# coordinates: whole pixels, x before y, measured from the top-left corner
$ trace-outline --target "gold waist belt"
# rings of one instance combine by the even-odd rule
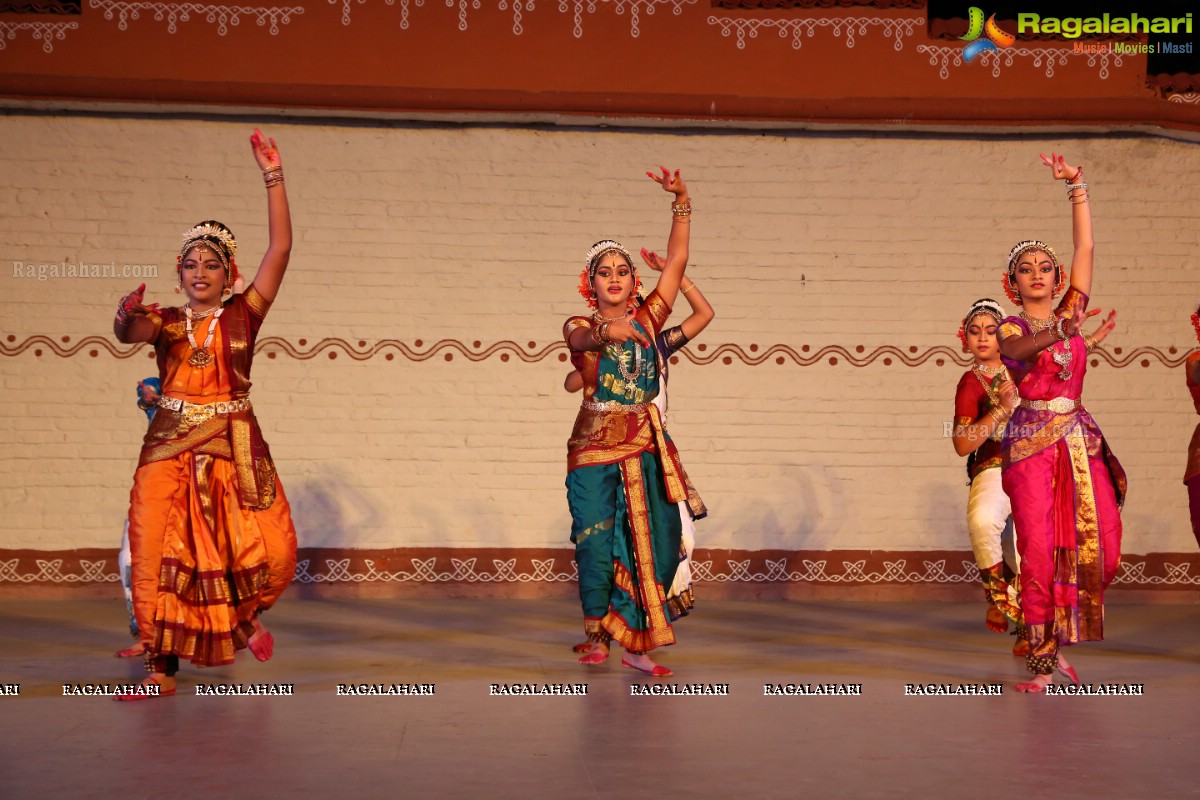
[[[616,401],[594,402],[596,401],[583,401],[582,406],[585,410],[601,412],[615,412],[636,413],[644,411],[653,404],[648,403],[632,404],[627,404]]]
[[[1060,414],[1070,413],[1070,412],[1081,409],[1083,405],[1081,398],[1072,399],[1063,397],[1057,397],[1050,400],[1036,400],[1022,399],[1019,406],[1039,411],[1048,410]]]
[[[157,405],[162,408],[180,413],[188,424],[193,427],[202,423],[218,414],[226,414],[244,411],[251,408],[251,404],[248,398],[204,404],[198,404],[176,398],[161,396],[158,401]]]

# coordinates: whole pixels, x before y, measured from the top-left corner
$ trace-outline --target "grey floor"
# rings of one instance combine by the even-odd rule
[[[599,668],[578,667],[569,648],[579,627],[575,603],[564,601],[432,600],[284,600],[270,615],[277,656],[263,665],[243,654],[231,667],[182,671],[178,696],[122,705],[101,697],[63,697],[62,683],[137,680],[140,666],[110,655],[129,642],[119,601],[0,602],[0,684],[20,683],[20,696],[0,696],[0,798],[596,798],[996,797],[1163,798],[1200,797],[1200,605],[1109,605],[1107,641],[1069,650],[1084,683],[1144,683],[1144,697],[1050,697],[1017,695],[1011,687],[1023,674],[1023,662],[1007,654],[1012,640],[984,630],[982,603],[851,603],[710,601],[677,626],[680,644],[660,652],[677,674],[667,682],[731,684],[729,697],[631,697],[630,683],[650,682],[612,659]],[[763,697],[765,682],[862,683],[862,697]],[[488,686],[500,682],[589,684],[588,697],[490,697]],[[195,683],[294,683],[294,697],[197,697]],[[335,686],[347,682],[436,684],[433,697],[337,697]],[[917,682],[1006,684],[1002,697],[904,696],[904,684]]]

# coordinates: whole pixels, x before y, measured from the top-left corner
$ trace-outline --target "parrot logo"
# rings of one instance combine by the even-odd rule
[[[1015,43],[1016,37],[1000,28],[996,23],[994,14],[985,21],[982,9],[972,6],[969,11],[969,28],[967,34],[959,38],[968,42],[963,51],[963,58],[965,62],[969,63],[977,56],[985,52],[1006,48]]]

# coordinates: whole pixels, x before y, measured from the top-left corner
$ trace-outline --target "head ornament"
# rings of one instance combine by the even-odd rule
[[[584,267],[580,275],[579,292],[593,309],[599,306],[592,286],[595,274],[604,256],[610,253],[617,253],[624,257],[632,270],[635,283],[631,298],[635,297],[640,293],[641,283],[633,257],[627,249],[617,241],[605,239],[596,243],[589,249],[585,255]]]
[[[1055,272],[1055,286],[1053,294],[1057,295],[1062,289],[1065,283],[1065,273],[1057,256],[1052,247],[1040,240],[1024,240],[1014,245],[1009,254],[1007,270],[1002,282],[1006,295],[1015,305],[1019,306],[1023,304],[1016,286],[1015,272],[1020,257],[1030,251],[1038,250],[1046,252],[1054,266]]]

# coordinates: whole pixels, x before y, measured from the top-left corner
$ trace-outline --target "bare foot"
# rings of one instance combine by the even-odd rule
[[[118,650],[113,655],[118,658],[129,658],[142,657],[144,654],[144,649],[142,643],[138,643],[125,649]]]
[[[1050,685],[1052,681],[1052,675],[1037,675],[1031,681],[1017,684],[1015,688],[1017,692],[1030,693],[1039,693],[1044,691],[1046,687]]]
[[[592,643],[588,641],[583,642],[573,646],[573,652],[582,654],[590,652],[592,648]]]
[[[635,654],[627,652],[622,659],[623,665],[655,677],[663,677],[670,676],[674,673],[668,668],[657,664],[646,654]]]
[[[607,644],[597,642],[590,643],[588,651],[579,659],[579,663],[590,666],[598,665],[606,661],[609,655],[609,648]]]
[[[176,691],[176,682],[174,677],[170,677],[162,673],[153,673],[140,682],[139,687],[147,687],[157,685],[159,689],[157,694],[151,694],[147,692],[133,692],[113,695],[113,701],[125,702],[141,700],[174,695]]]
[[[1008,629],[1008,620],[1002,612],[994,606],[989,605],[986,612],[985,618],[985,622],[988,628],[993,631],[999,633],[1006,633]]]
[[[1057,671],[1069,679],[1074,684],[1079,684],[1080,680],[1075,670],[1067,661],[1060,650],[1057,655]]]
[[[265,662],[273,656],[273,636],[256,616],[251,622],[254,630],[247,640],[247,646],[258,661]]]

